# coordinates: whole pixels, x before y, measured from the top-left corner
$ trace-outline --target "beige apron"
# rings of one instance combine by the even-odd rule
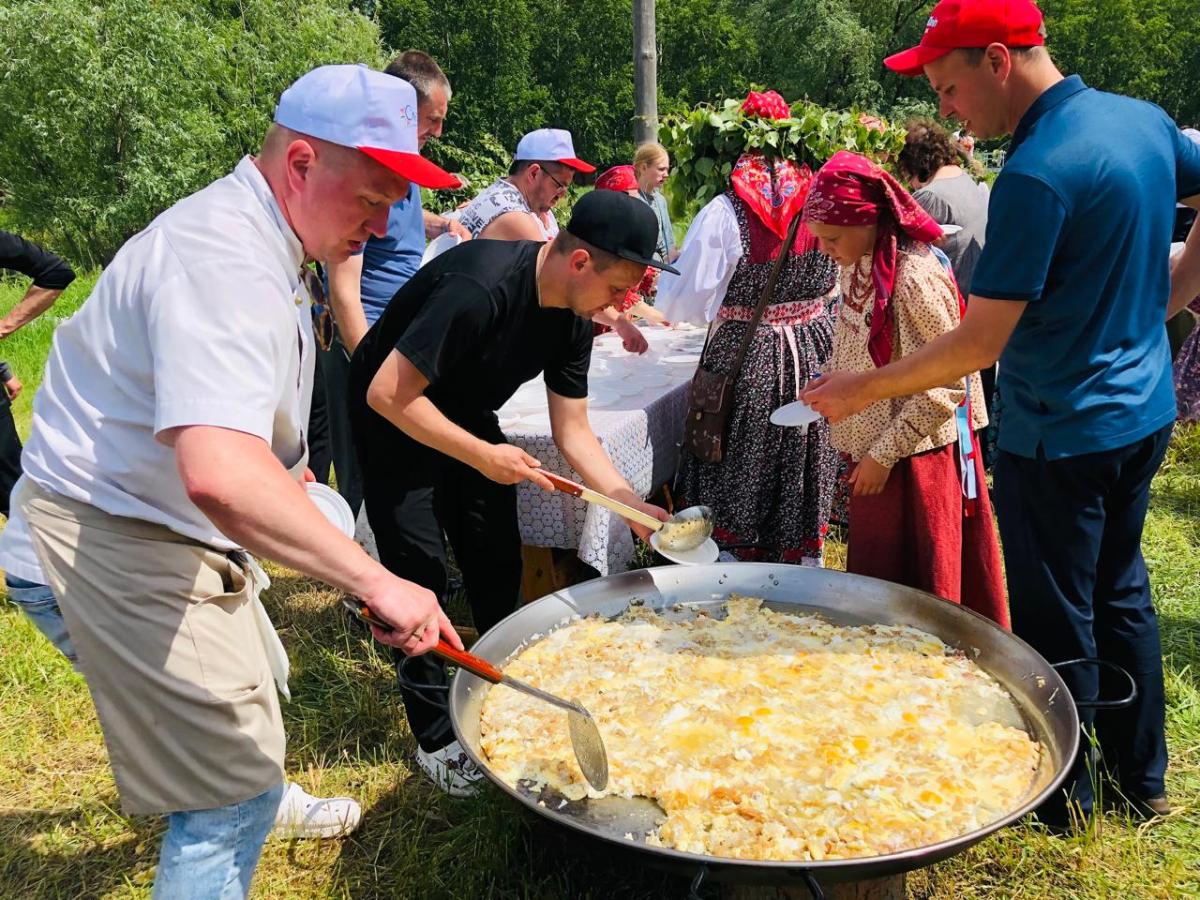
[[[224,553],[182,537],[163,526],[107,514],[91,506],[43,490],[28,481],[13,499],[27,517],[37,554],[61,608],[95,704],[124,810],[131,814],[158,814],[223,806],[252,798],[282,782],[285,742],[275,677],[286,685],[286,657],[256,595],[262,588],[252,570]]]

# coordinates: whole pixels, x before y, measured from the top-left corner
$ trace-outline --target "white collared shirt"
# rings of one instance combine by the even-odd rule
[[[314,358],[309,298],[299,278],[304,252],[252,158],[246,156],[232,173],[171,207],[121,248],[80,310],[57,329],[41,386],[34,401],[32,434],[21,458],[25,475],[44,488],[115,514],[164,525],[177,533],[223,550],[232,544],[188,498],[176,467],[175,451],[157,438],[164,430],[189,425],[217,426],[261,437],[287,469],[299,472],[308,460],[305,433],[311,401]]]
[[[658,277],[655,308],[670,321],[704,325],[715,319],[737,266],[744,252],[737,217],[731,201],[725,194],[720,194],[700,210],[688,229],[680,255],[674,264],[679,271],[679,276],[665,271]]]

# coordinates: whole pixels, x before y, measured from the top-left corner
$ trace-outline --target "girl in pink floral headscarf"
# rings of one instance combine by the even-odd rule
[[[1009,622],[998,545],[975,431],[987,425],[984,400],[978,374],[966,380],[914,395],[876,403],[832,427],[832,444],[852,461],[847,570],[915,587],[965,605],[1007,627]],[[814,177],[803,211],[804,221],[824,251],[840,264],[843,297],[836,326],[831,370],[866,371],[908,354],[957,326],[962,312],[961,298],[951,275],[929,246],[943,231],[891,175],[863,156],[839,151]]]

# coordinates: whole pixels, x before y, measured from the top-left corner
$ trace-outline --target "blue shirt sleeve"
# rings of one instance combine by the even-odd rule
[[[1175,138],[1176,160],[1176,200],[1190,197],[1200,194],[1200,145],[1176,128]]]
[[[1022,301],[1037,301],[1042,297],[1053,258],[1066,222],[1066,208],[1058,193],[1041,179],[1016,172],[1002,174],[995,182],[988,210],[986,241],[972,278],[970,293],[981,297]]]

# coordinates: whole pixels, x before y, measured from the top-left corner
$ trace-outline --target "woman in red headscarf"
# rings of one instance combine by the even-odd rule
[[[656,289],[658,269],[648,266],[642,280],[636,286],[628,291],[624,300],[618,308],[619,313],[640,317],[655,324],[666,324],[666,318],[652,306],[652,299]],[[596,190],[611,190],[625,193],[639,199],[639,187],[634,165],[620,165],[609,168],[598,177],[594,186]],[[595,335],[602,334],[611,330],[607,325],[594,324]]]
[[[701,363],[708,372],[733,374],[738,352],[778,255],[787,254],[773,298],[751,334],[745,358],[736,374],[722,460],[712,463],[683,450],[677,484],[680,503],[710,505],[716,518],[715,538],[741,558],[820,565],[836,479],[837,458],[830,442],[828,423],[822,420],[804,430],[773,425],[768,418],[775,409],[795,400],[800,390],[822,370],[832,351],[833,317],[830,310],[836,291],[837,266],[817,249],[814,237],[801,226],[790,248],[783,247],[790,223],[800,214],[812,175],[808,168],[748,151],[732,167],[729,190],[709,202],[693,220],[676,264],[682,275],[660,274],[656,308],[672,321],[711,326]],[[775,119],[790,115],[786,102],[774,92],[751,95],[743,106],[743,114]]]
[[[966,380],[911,396],[878,402],[832,427],[833,444],[851,460],[850,482],[848,571],[913,586],[963,604],[1007,627],[1009,621],[997,538],[975,431],[987,425],[984,398],[977,373]],[[804,220],[824,251],[840,263],[842,295],[830,370],[865,371],[910,353],[959,325],[963,304],[952,275],[928,245],[942,235],[941,229],[892,176],[862,156],[840,151],[816,175],[804,206]]]

